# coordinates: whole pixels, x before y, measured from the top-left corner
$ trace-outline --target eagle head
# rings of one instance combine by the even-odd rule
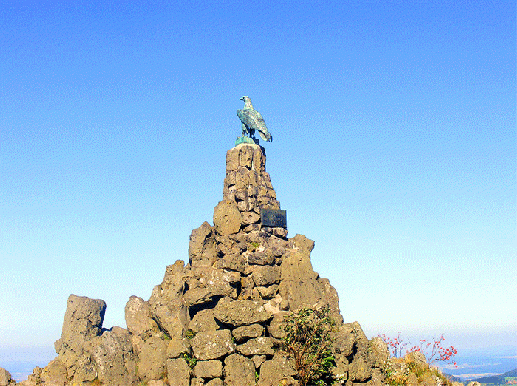
[[[239,99],[243,101],[244,101],[245,104],[244,109],[254,109],[251,103],[251,99],[247,96],[243,96]]]

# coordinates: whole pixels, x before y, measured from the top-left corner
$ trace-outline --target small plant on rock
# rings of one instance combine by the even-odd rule
[[[183,357],[189,366],[189,367],[193,369],[195,367],[197,363],[197,359],[189,354],[187,353],[183,353]]]
[[[195,337],[196,333],[192,329],[188,329],[185,334],[185,336],[187,339],[191,339]]]
[[[294,359],[295,364],[295,368],[298,373],[298,378],[301,386],[312,385],[324,386],[322,385],[332,384],[333,380],[331,369],[335,364],[332,352],[332,334],[335,324],[330,315],[330,308],[327,306],[318,310],[304,308],[295,313],[286,316],[284,326],[285,336],[283,339],[284,350]]]

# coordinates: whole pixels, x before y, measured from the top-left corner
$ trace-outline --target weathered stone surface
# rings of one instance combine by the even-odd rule
[[[363,382],[367,380],[371,377],[372,371],[371,367],[363,356],[356,355],[353,360],[349,367],[349,378],[355,382],[355,381],[359,382]]]
[[[196,313],[196,314],[189,323],[188,328],[194,332],[209,331],[214,331],[220,328],[219,327],[215,320],[213,310],[211,309],[205,309]]]
[[[183,354],[187,354],[191,351],[190,347],[190,343],[188,339],[180,337],[172,337],[170,341],[168,341],[166,353],[167,358],[177,358],[183,355]]]
[[[407,363],[412,363],[421,369],[428,369],[429,365],[425,356],[421,351],[414,351],[406,354],[405,357]],[[384,348],[379,341],[378,343],[377,341],[377,346]],[[376,338],[380,340],[385,346],[387,345],[383,342],[381,338]],[[386,346],[386,348],[386,352],[388,350]],[[381,366],[376,366],[379,367]]]
[[[12,379],[11,375],[8,371],[3,368],[0,368],[0,386],[7,386],[14,385],[15,381],[13,380]]]
[[[275,314],[268,327],[268,331],[271,336],[278,339],[281,339],[285,337],[285,330],[283,329],[284,317],[284,316],[288,314],[288,312],[280,312]]]
[[[214,309],[214,314],[215,318],[223,323],[235,326],[249,325],[251,324],[264,322],[272,317],[265,309],[262,301],[242,300],[228,300],[222,299]]]
[[[247,339],[252,338],[256,338],[262,336],[264,331],[264,327],[259,324],[253,324],[251,325],[238,327],[231,332],[236,342],[241,342]]]
[[[288,358],[280,353],[276,353],[272,360],[265,361],[261,366],[259,380],[256,386],[266,386],[283,384],[283,380],[287,381],[286,384],[292,383],[293,379],[292,377],[297,374],[295,369],[293,360]]]
[[[148,302],[136,296],[131,296],[125,307],[125,318],[128,330],[131,334],[138,335],[145,339],[149,337],[160,333],[159,327],[154,319],[152,319],[151,311]]]
[[[168,266],[163,280],[161,284],[154,287],[151,297],[148,301],[153,319],[156,321],[162,330],[166,331],[169,336],[182,336],[189,321],[188,310],[181,298],[184,292],[189,271],[184,265],[184,261],[178,260],[172,265]]]
[[[173,301],[166,301],[162,298],[154,298],[151,296],[150,302],[154,318],[158,321],[161,328],[166,331],[169,336],[182,336],[189,322],[188,307],[182,303],[181,299],[177,299]]]
[[[256,286],[267,286],[278,283],[280,280],[280,271],[279,267],[275,266],[256,266],[253,270],[252,277]]]
[[[213,228],[205,221],[200,227],[192,231],[189,242],[189,264],[194,267],[199,266],[211,266],[217,258],[217,253],[215,241],[213,233]]]
[[[208,268],[200,268],[192,270],[192,276],[188,281],[189,290],[185,293],[183,302],[186,304],[201,304],[206,301],[202,301],[192,302],[192,299],[203,298],[208,298],[227,296],[234,297],[236,292],[233,286],[241,281],[241,275],[237,272],[227,271],[223,269],[215,269],[212,267]],[[189,295],[190,292],[199,290],[199,293],[193,295]],[[198,289],[204,289],[203,291]],[[209,291],[205,293],[204,291]]]
[[[190,382],[190,386],[204,386],[204,382],[202,378],[194,377],[192,377]]]
[[[333,287],[329,285],[328,280],[320,280],[318,275],[313,269],[310,260],[310,252],[315,244],[312,241],[301,235],[298,235],[290,241],[291,248],[286,250],[286,255],[282,257],[281,272],[281,281],[279,287],[279,292],[283,299],[287,300],[291,310],[296,310],[305,307],[313,308],[322,306],[329,305],[331,309],[331,314],[338,323],[342,321],[339,310],[337,293]]]
[[[98,340],[98,343],[92,353],[92,357],[96,365],[97,373],[97,377],[101,382],[115,386],[124,386],[136,381],[135,373],[136,367],[136,359],[134,354],[130,335],[128,331],[119,327],[114,327],[109,331],[105,331]]]
[[[106,303],[102,300],[86,298],[74,295],[70,295],[67,302],[67,308],[64,319],[61,338],[55,342],[55,349],[58,354],[68,350],[81,351],[84,342],[100,335],[106,307]]]
[[[203,288],[194,288],[186,292],[183,298],[184,303],[189,306],[202,304],[211,302],[216,295],[213,290],[209,287],[205,287]],[[231,288],[230,291],[228,294],[231,293]]]
[[[226,269],[236,271],[242,273],[244,273],[246,269],[246,262],[240,254],[227,254],[222,258],[218,259],[214,264],[214,268]]]
[[[166,365],[167,373],[167,377],[171,386],[190,386],[191,369],[188,365],[185,360],[181,358],[171,359],[167,360]]]
[[[224,199],[234,201],[240,211],[245,213],[254,212],[259,214],[261,207],[273,209],[279,209],[280,205],[276,199],[276,194],[271,184],[270,176],[265,170],[265,156],[259,146],[248,144],[242,144],[230,149],[227,153],[227,166],[225,182],[223,192]],[[259,220],[251,219],[247,219],[247,223],[251,224]]]
[[[272,253],[268,253],[265,251],[258,251],[250,253],[247,256],[248,263],[251,265],[273,265],[275,262],[275,258],[273,254]]]
[[[370,340],[369,345],[368,353],[369,359],[373,367],[383,368],[390,355],[389,356],[389,351],[387,346],[385,342],[379,337],[375,337]],[[423,360],[426,366],[428,364],[424,355]],[[420,356],[420,362],[422,359]]]
[[[225,360],[225,365],[224,370],[225,376],[225,380],[224,384],[227,386],[253,386],[256,384],[255,379],[255,367],[253,361],[250,359],[238,354],[233,354],[228,356]]]
[[[167,348],[168,342],[156,337],[152,337],[145,341],[139,354],[139,359],[137,369],[138,369],[137,374],[141,379],[146,380],[161,379],[166,373]]]
[[[266,287],[260,286],[256,287],[256,288],[259,293],[261,298],[267,300],[267,299],[271,299],[274,297],[278,294],[279,286],[275,284],[274,285],[270,285]]]
[[[225,330],[207,331],[203,331],[196,334],[191,340],[191,344],[195,358],[199,360],[205,360],[218,359],[235,351],[235,344],[233,343],[230,330],[224,329]]]
[[[214,378],[205,384],[205,386],[222,386],[224,385],[223,381],[219,378]]]
[[[15,384],[17,385],[22,386],[38,386],[40,385],[42,381],[40,377],[43,370],[39,367],[37,366],[33,369],[33,373],[29,375],[27,380],[20,383]]]
[[[239,231],[242,223],[242,216],[237,206],[234,201],[223,200],[215,207],[214,212],[214,225],[217,232],[222,235],[228,235],[236,233]]]
[[[237,351],[244,355],[248,356],[259,355],[273,355],[275,352],[275,348],[279,346],[279,342],[275,339],[270,337],[257,337],[259,338],[250,339],[245,343],[241,345],[237,346]]]
[[[354,350],[358,355],[365,355],[367,351],[369,343],[367,338],[358,322],[351,323],[347,323],[339,326],[334,339],[334,351],[347,357],[353,354]]]
[[[162,380],[151,380],[147,382],[147,386],[167,386],[167,384]]]
[[[260,220],[260,216],[258,213],[254,212],[243,212],[242,215],[242,220],[243,224],[254,224],[259,222]]]
[[[211,360],[207,361],[198,361],[194,368],[193,373],[195,377],[204,378],[217,378],[222,376],[222,362],[218,360]]]

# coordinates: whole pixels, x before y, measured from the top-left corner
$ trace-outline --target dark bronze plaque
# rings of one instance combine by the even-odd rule
[[[272,227],[278,227],[287,228],[287,218],[285,210],[261,209],[261,222],[263,226]]]

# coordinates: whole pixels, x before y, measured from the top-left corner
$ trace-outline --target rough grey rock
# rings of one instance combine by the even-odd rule
[[[266,361],[261,365],[259,381],[258,380],[257,386],[266,386],[283,384],[282,381],[285,380],[289,382],[283,382],[287,384],[293,382],[293,378],[297,373],[294,367],[294,363],[292,359],[288,359],[285,355],[278,353],[274,355],[273,359]]]
[[[84,342],[92,339],[100,335],[106,307],[106,303],[102,300],[86,298],[74,295],[70,295],[67,302],[67,307],[64,318],[61,338],[55,342],[55,350],[59,354],[67,350],[81,351]]]
[[[195,358],[199,360],[207,360],[218,359],[235,351],[235,345],[232,340],[231,332],[227,329],[211,331],[203,331],[196,334],[191,340],[191,344]]]
[[[236,342],[241,342],[247,339],[252,338],[257,338],[263,335],[264,329],[263,325],[257,324],[253,324],[251,325],[238,327],[231,332]]]
[[[283,326],[284,320],[284,316],[288,314],[288,312],[283,311],[285,312],[280,312],[275,314],[268,327],[268,331],[271,336],[278,339],[281,339],[285,337],[285,331],[282,326]]]
[[[193,373],[195,377],[204,378],[208,379],[222,377],[222,362],[218,360],[210,360],[208,361],[198,361],[194,369]]]
[[[92,352],[92,358],[96,364],[97,374],[97,379],[101,382],[115,386],[123,386],[128,385],[135,381],[136,359],[133,352],[130,333],[126,330],[119,327],[113,327],[110,331],[106,331],[97,339],[98,343]],[[48,378],[51,379],[56,379],[55,375]]]
[[[184,267],[184,262],[178,259],[174,264],[167,267],[162,283],[154,288],[151,296],[148,302],[150,307],[152,317],[159,325],[160,329],[165,331],[170,336],[182,336],[185,330],[189,320],[188,309],[182,301],[181,297],[184,293],[189,270]]]
[[[137,369],[137,376],[145,381],[161,379],[166,373],[166,363],[168,346],[167,341],[154,337],[152,337],[145,341],[138,356],[139,359]]]
[[[367,380],[371,377],[372,373],[372,369],[364,356],[360,355],[355,355],[353,360],[349,367],[349,379],[355,382],[363,382]]]
[[[387,361],[390,355],[388,348],[385,342],[379,337],[375,337],[370,340],[369,344],[369,348],[368,352],[372,366],[378,368],[383,368]],[[425,356],[423,357],[423,361],[427,366],[427,362]],[[419,358],[420,362],[422,359],[420,356]],[[415,356],[415,362],[417,359]]]
[[[188,354],[191,352],[190,343],[188,339],[179,337],[172,337],[167,346],[166,354],[167,358],[178,358],[184,354]]]
[[[217,258],[217,252],[215,242],[213,235],[213,228],[205,221],[200,227],[192,231],[189,242],[189,264],[194,267],[199,266],[211,266]]]
[[[245,343],[241,345],[237,346],[237,351],[246,356],[263,355],[273,355],[275,352],[275,348],[279,347],[279,343],[276,339],[269,337],[257,337],[249,340]]]
[[[138,335],[144,339],[160,333],[159,327],[155,320],[152,317],[150,308],[148,302],[136,296],[131,296],[125,307],[125,318],[128,330],[131,334]]]
[[[204,309],[198,312],[191,320],[188,326],[189,329],[196,333],[203,331],[214,331],[220,328],[219,327],[215,320],[213,310],[211,309]]]
[[[278,283],[280,280],[280,271],[279,267],[273,266],[258,266],[253,269],[252,275],[254,282],[256,286],[267,286]]]
[[[181,358],[171,359],[167,360],[166,364],[167,372],[167,378],[171,386],[190,386],[190,379],[192,371],[185,360]]]
[[[162,380],[151,380],[147,382],[147,386],[167,386],[167,384]]]
[[[240,229],[243,220],[241,213],[238,208],[235,202],[227,200],[223,200],[215,207],[213,221],[214,219],[214,226],[218,234],[223,235],[228,235],[237,233]]]
[[[225,360],[225,365],[224,369],[225,377],[225,382],[224,382],[226,386],[254,386],[256,382],[255,381],[255,367],[253,361],[250,359],[238,354],[233,354],[228,356]]]
[[[264,302],[260,301],[246,300],[228,300],[222,299],[214,309],[214,315],[216,319],[223,323],[237,327],[238,326],[255,324],[264,322],[272,318],[272,315],[267,312],[264,307]]]
[[[280,209],[269,175],[265,170],[265,156],[259,146],[244,144],[227,151],[227,167],[222,200],[214,210],[214,227],[206,222],[192,232],[189,243],[189,265],[180,260],[167,267],[162,283],[155,287],[148,301],[132,295],[126,306],[125,313],[128,330],[115,327],[110,330],[102,330],[102,321],[106,304],[102,301],[70,295],[62,335],[56,343],[58,357],[43,369],[36,368],[23,386],[42,384],[66,386],[95,384],[135,386],[142,382],[156,386],[175,385],[192,386],[255,385],[257,373],[259,386],[298,385],[292,361],[283,356],[275,346],[285,334],[282,326],[285,315],[303,307],[318,307],[328,305],[336,322],[335,343],[333,347],[336,363],[335,374],[349,386],[380,386],[384,380],[381,370],[387,349],[378,338],[368,341],[358,322],[344,324],[340,313],[337,293],[328,280],[320,278],[313,268],[309,257],[315,243],[301,234],[287,240],[287,229],[264,227],[260,222],[260,211],[265,208]]]
[[[258,251],[250,253],[247,256],[248,263],[251,265],[273,265],[275,262],[275,257],[271,250],[271,253],[267,253],[264,251]]]
[[[219,378],[215,378],[207,382],[205,386],[223,386],[223,381]]]
[[[242,273],[244,273],[246,269],[246,263],[240,254],[231,253],[225,255],[221,258],[216,261],[214,265],[215,268],[225,269],[235,271]]]

